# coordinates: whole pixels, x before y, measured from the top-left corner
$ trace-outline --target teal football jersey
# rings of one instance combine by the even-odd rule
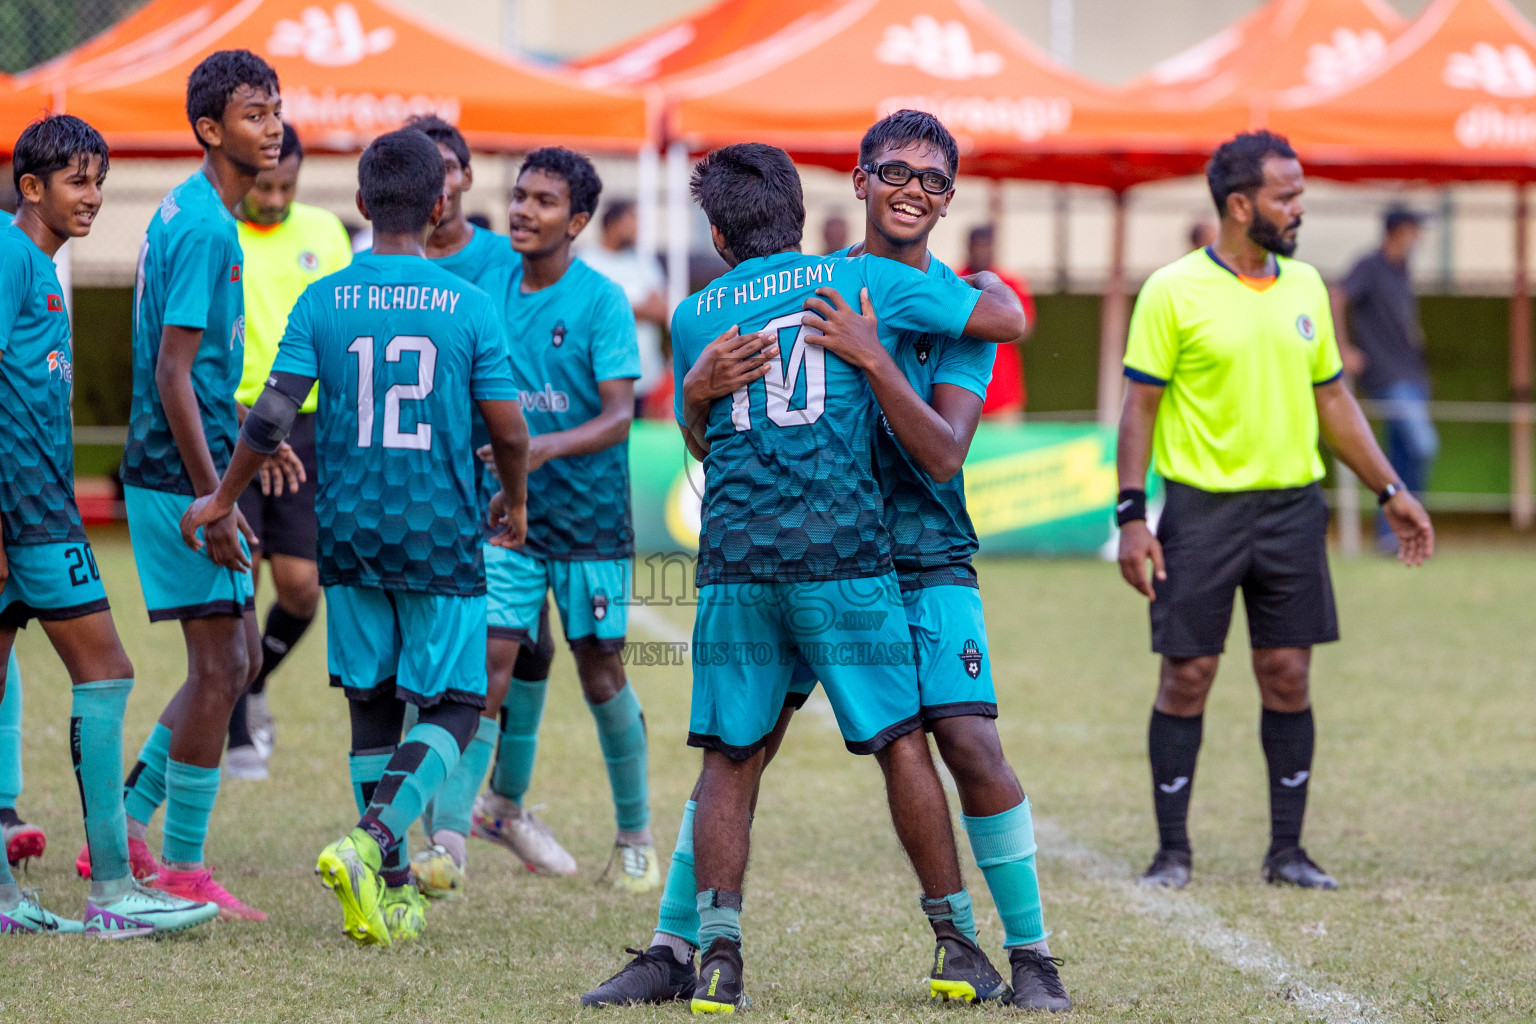
[[[73,371],[70,325],[54,263],[19,227],[9,223],[0,234],[0,517],[6,546],[86,540],[74,498],[73,449],[70,404]]]
[[[893,570],[889,536],[882,522],[883,503],[872,469],[874,402],[864,374],[814,343],[815,331],[802,327],[803,303],[820,287],[834,287],[856,309],[866,287],[880,321],[882,343],[893,352],[903,330],[960,336],[980,295],[962,281],[930,276],[889,259],[812,256],[788,252],[745,261],[684,302],[673,315],[675,413],[683,421],[683,378],[709,343],[735,324],[744,332],[778,332],[781,355],[764,378],[712,404],[706,432],[711,449],[706,461],[697,584],[764,581],[799,582],[875,576]]]
[[[195,493],[166,418],[155,379],[163,328],[176,325],[204,332],[190,373],[205,437],[216,471],[222,474],[232,453],[239,427],[234,396],[243,369],[244,337],[242,262],[237,223],[201,169],[165,196],[150,223],[139,252],[133,311],[133,398],[121,476],[125,485],[187,495]]]
[[[292,310],[272,371],[319,380],[319,405],[316,416],[317,511],[321,583],[471,597],[485,592],[477,463],[469,456],[472,412],[477,399],[517,399],[498,310],[483,292],[422,257],[365,253],[344,270],[313,283]]]
[[[882,415],[875,436],[875,465],[884,505],[883,522],[891,538],[893,560],[903,591],[944,584],[977,585],[977,576],[971,561],[979,545],[965,505],[963,472],[944,482],[937,482],[911,459]],[[928,403],[935,384],[950,384],[965,388],[984,400],[996,355],[996,346],[965,337],[951,338],[925,332],[901,331],[891,355],[917,395]],[[946,281],[960,281],[951,268],[930,254],[927,275]],[[846,249],[833,255],[848,255]]]
[[[432,260],[432,264],[446,270],[488,292],[494,287],[492,280],[504,281],[521,262],[521,256],[511,247],[510,238],[471,224],[472,234],[469,242],[453,254]],[[492,467],[482,463],[477,469],[477,485],[482,506],[486,506],[499,489],[499,482]],[[479,414],[475,412],[472,418],[472,450],[477,451],[489,442],[489,434]]]
[[[521,261],[504,280],[487,283],[500,303],[508,335],[514,376],[519,380],[523,412],[533,435],[573,429],[601,412],[599,381],[639,378],[640,368],[634,316],[622,288],[576,259],[557,283],[533,292],[522,291],[523,269]],[[528,476],[528,539],[524,549],[530,555],[564,561],[626,558],[633,554],[634,542],[630,498],[628,440],[601,451],[551,460]]]

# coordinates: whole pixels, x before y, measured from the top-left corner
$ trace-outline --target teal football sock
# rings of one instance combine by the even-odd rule
[[[133,682],[131,678],[88,682],[72,687],[71,732],[71,756],[82,804],[93,882],[108,883],[128,877],[130,871],[123,793],[123,721]]]
[[[1030,946],[1046,938],[1036,863],[1036,845],[1029,802],[1026,798],[1017,806],[999,814],[985,817],[961,816],[974,856],[986,882],[1005,929],[1004,947]]]
[[[458,742],[448,731],[434,724],[418,722],[405,737],[389,761],[358,826],[366,831],[375,839],[386,856],[405,841],[409,827],[422,813],[428,801],[461,758]]]
[[[670,936],[680,939],[698,949],[700,924],[696,881],[694,867],[693,826],[696,803],[690,799],[686,804],[667,874],[660,903],[656,931],[659,942],[661,936]]]
[[[710,889],[696,894],[696,910],[700,924],[698,938],[701,948],[706,949],[718,938],[724,937],[741,944],[740,916],[742,908],[742,893]]]
[[[127,816],[146,825],[167,797],[167,767],[172,730],[157,721],[139,754],[136,763],[125,783],[124,802]]]
[[[204,850],[211,813],[216,801],[220,783],[220,769],[196,766],[168,759],[165,778],[166,808],[162,840],[162,858],[166,863],[176,865],[201,865],[204,860]]]
[[[530,785],[537,752],[537,738],[547,692],[547,680],[526,681],[513,677],[503,704],[499,740],[490,788],[499,795],[520,805]]]
[[[937,899],[920,898],[920,903],[931,924],[942,921],[948,921],[970,941],[975,942],[976,938],[972,901],[967,889],[963,888],[956,893]]]
[[[642,708],[632,685],[627,682],[612,699],[599,704],[588,704],[597,725],[600,743],[607,768],[618,830],[627,833],[645,832],[649,825],[647,766],[647,740]]]
[[[23,707],[22,680],[14,649],[10,653],[6,676],[6,687],[4,697],[0,702],[0,809],[14,809],[23,788],[23,779],[21,753],[21,731]]]
[[[349,752],[349,770],[358,816],[363,816],[372,800],[375,790],[397,748],[392,746],[367,750]],[[392,851],[387,851],[380,871],[388,873],[397,873],[405,868],[408,855],[408,845],[403,841]]]
[[[466,837],[469,833],[473,804],[487,773],[494,752],[499,726],[498,720],[481,716],[478,721],[475,734],[456,765],[431,800],[429,813],[432,835],[443,829]]]

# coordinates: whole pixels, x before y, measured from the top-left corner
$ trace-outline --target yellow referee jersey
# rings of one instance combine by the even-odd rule
[[[1155,424],[1154,462],[1164,478],[1213,492],[1301,487],[1325,475],[1318,449],[1319,431],[1313,387],[1337,379],[1342,372],[1326,288],[1318,272],[1308,264],[1277,256],[1278,276],[1262,281],[1243,278],[1219,262],[1209,248],[1195,251],[1153,273],[1137,299],[1130,326],[1124,373],[1134,381],[1165,385]]]
[[[351,243],[338,216],[320,208],[294,202],[286,220],[271,227],[238,222],[239,240],[244,256],[243,281],[245,312],[245,347],[243,375],[235,398],[246,407],[253,405],[263,390],[293,305],[308,285],[349,265],[351,258]],[[318,404],[317,389],[313,389],[300,411],[314,412]]]

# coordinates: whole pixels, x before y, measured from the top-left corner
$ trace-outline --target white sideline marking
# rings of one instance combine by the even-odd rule
[[[1169,932],[1194,943],[1234,969],[1259,978],[1279,998],[1318,1015],[1330,1024],[1394,1024],[1398,1019],[1364,998],[1349,992],[1298,967],[1264,941],[1249,936],[1223,923],[1215,912],[1188,895],[1135,885],[1132,867],[1073,839],[1060,825],[1048,818],[1034,817],[1041,856],[1060,861],[1115,894],[1124,909],[1152,919]],[[630,621],[668,642],[689,642],[691,633],[643,604],[630,608]],[[835,715],[820,688],[804,705],[823,724],[836,729]],[[940,761],[937,767],[948,791],[955,793],[954,778]]]

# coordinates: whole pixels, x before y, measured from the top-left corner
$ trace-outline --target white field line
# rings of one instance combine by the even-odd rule
[[[1255,939],[1223,923],[1216,913],[1186,893],[1146,888],[1135,884],[1133,867],[1074,840],[1062,827],[1049,818],[1034,817],[1041,856],[1064,863],[1112,893],[1124,910],[1152,919],[1166,931],[1199,946],[1230,967],[1255,977],[1280,998],[1318,1015],[1329,1024],[1394,1024],[1398,1019],[1365,998],[1346,991],[1292,963],[1263,940]],[[630,608],[630,621],[667,642],[688,642],[691,638],[689,631],[642,604]],[[823,725],[836,729],[835,715],[820,688],[804,705]],[[938,767],[947,789],[955,793],[953,777],[941,762]]]

